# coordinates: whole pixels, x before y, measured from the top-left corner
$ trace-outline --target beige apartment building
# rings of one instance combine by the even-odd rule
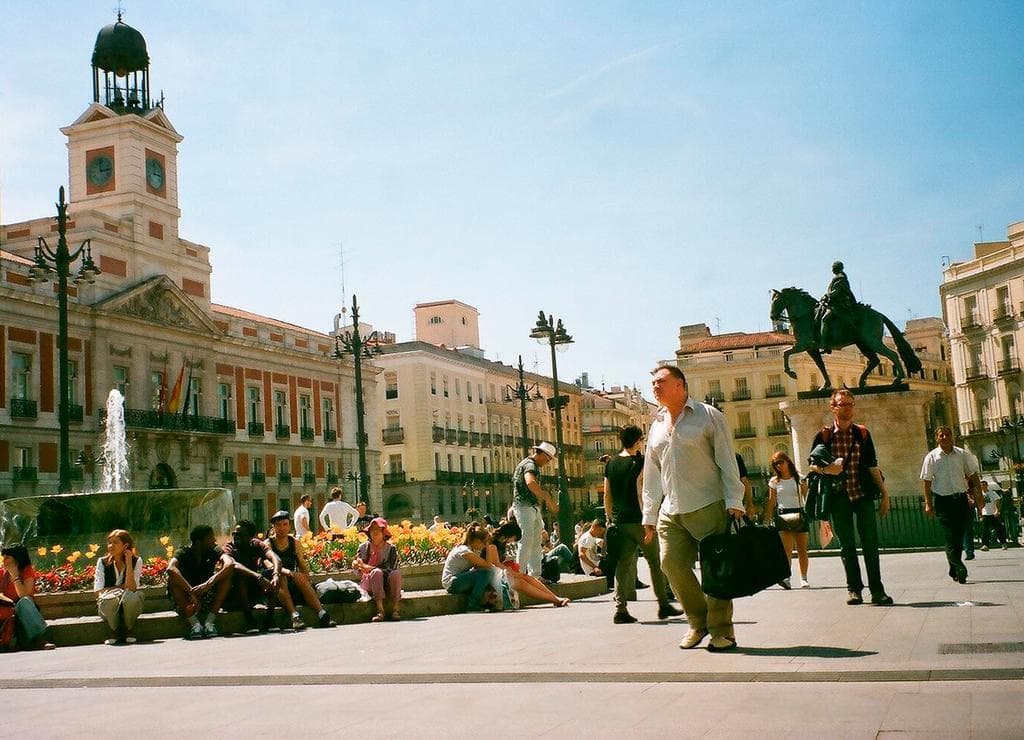
[[[696,398],[714,401],[724,411],[733,434],[735,450],[742,456],[755,486],[763,493],[770,456],[779,450],[793,456],[789,421],[779,407],[780,401],[796,399],[798,392],[816,390],[823,381],[811,358],[805,353],[791,355],[790,364],[798,376],[795,381],[783,373],[783,353],[794,344],[792,335],[781,331],[713,335],[705,323],[681,326],[676,361],[687,377],[690,394]],[[951,422],[954,412],[947,347],[943,323],[939,318],[910,319],[904,334],[923,362],[922,375],[909,378],[912,389],[930,391],[935,395],[929,409],[929,425]],[[853,348],[826,354],[825,361],[835,387],[856,384],[865,364],[863,357]],[[882,359],[882,364],[868,382],[870,386],[892,383],[892,364]]]
[[[210,248],[179,235],[178,146],[183,141],[161,103],[149,100],[146,42],[136,30],[119,21],[101,30],[95,47],[93,100],[74,122],[60,130],[67,136],[70,207],[66,233],[72,250],[88,239],[92,257],[101,271],[94,284],[69,285],[70,458],[75,490],[99,488],[106,399],[112,388],[123,393],[132,488],[227,487],[235,493],[236,513],[262,524],[276,508],[293,509],[300,495],[309,492],[320,507],[328,489],[357,468],[353,362],[334,359],[332,335],[214,302]],[[53,214],[0,228],[0,497],[54,493],[58,486],[58,309],[56,280],[33,281],[34,249],[40,236],[55,247],[57,224]],[[376,370],[370,364],[363,373],[372,470],[379,466],[379,428],[375,420]],[[116,75],[105,67],[109,58],[136,68]],[[371,507],[381,510],[379,481],[371,481]]]
[[[620,449],[619,433],[627,425],[637,426],[646,434],[657,405],[646,400],[636,388],[614,386],[607,390],[602,389],[584,388],[582,394],[583,441],[585,465],[584,474],[586,485],[586,503],[601,505],[603,500],[604,464],[598,459],[605,454],[615,455]]]
[[[471,508],[496,517],[504,513],[511,502],[511,472],[523,456],[523,445],[555,439],[554,417],[545,400],[553,396],[552,378],[525,371],[524,384],[531,391],[526,407],[526,429],[522,426],[520,401],[515,396],[520,377],[516,368],[487,359],[480,345],[478,310],[457,300],[420,303],[414,309],[417,340],[381,346],[383,354],[374,361],[384,369],[376,400],[381,414],[383,496],[387,510],[415,519],[429,520],[435,513],[451,521],[463,521]],[[560,394],[569,398],[562,411],[564,460],[570,497],[575,506],[584,500],[580,389],[569,383],[560,384]],[[551,490],[556,486],[557,465],[552,463],[544,469],[543,484]]]
[[[945,320],[950,332],[951,356],[961,434],[987,470],[1008,470],[1010,465],[1020,460],[1020,449],[1024,428],[1020,423],[1024,408],[1020,347],[1024,346],[1024,221],[1009,225],[1005,241],[975,243],[973,259],[950,264],[944,271],[939,291]]]

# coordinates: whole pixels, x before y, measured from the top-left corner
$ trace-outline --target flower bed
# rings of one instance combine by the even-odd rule
[[[59,544],[48,547],[39,547],[36,551],[37,591],[41,593],[74,592],[91,590],[94,582],[95,559],[101,557],[99,544],[91,544],[85,552],[75,551],[63,557],[64,549]],[[410,566],[441,563],[453,547],[461,542],[463,531],[459,528],[442,528],[432,533],[423,525],[414,525],[407,520],[389,527],[392,534],[392,542],[398,550],[400,566]],[[343,532],[338,531],[316,535],[308,534],[299,540],[312,573],[317,574],[342,570],[348,567],[366,536],[353,527]],[[167,536],[157,539],[165,554],[146,558],[143,564],[142,586],[159,586],[164,584],[167,565],[174,552],[174,547]]]

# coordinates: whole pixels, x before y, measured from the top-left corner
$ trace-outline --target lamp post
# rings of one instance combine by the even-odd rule
[[[561,318],[557,320],[552,316],[545,316],[544,312],[540,311],[536,322],[529,336],[541,343],[549,344],[551,353],[553,392],[553,398],[548,401],[555,415],[556,446],[558,450],[558,501],[559,511],[558,516],[560,536],[565,538],[572,529],[572,522],[569,497],[566,487],[561,416],[563,400],[559,392],[559,385],[557,373],[556,349],[561,348],[563,352],[574,341],[564,328]]]
[[[353,319],[353,327],[351,331],[339,332],[335,337],[334,357],[339,360],[351,354],[354,361],[354,368],[356,391],[357,440],[359,471],[358,477],[359,487],[358,500],[362,501],[369,507],[368,487],[369,483],[366,458],[367,437],[365,433],[365,414],[363,394],[361,365],[364,358],[371,358],[382,353],[378,345],[378,334],[375,330],[368,336],[364,338],[360,336],[357,297],[353,295],[352,311]]]
[[[359,495],[360,491],[359,484],[361,478],[360,474],[349,470],[346,476],[348,480],[353,482],[353,488],[354,496],[357,501],[359,500]]]
[[[543,397],[537,384],[526,385],[524,377],[524,371],[521,354],[518,358],[518,382],[515,386],[505,385],[504,399],[507,404],[517,400],[520,404],[521,422],[523,449],[523,457],[528,456],[530,447],[527,435],[527,402],[531,400],[538,400]]]
[[[1021,471],[1018,469],[1020,464],[1020,444],[1019,435],[1021,431],[1024,431],[1024,416],[1020,416],[1014,419],[1004,416],[1000,430],[1007,445],[1011,434],[1013,438],[1013,444],[1012,453],[1010,457],[1013,465],[1013,480],[1019,497],[1021,490]]]
[[[66,493],[71,491],[71,470],[72,462],[69,458],[69,395],[70,381],[68,371],[68,307],[67,292],[71,266],[81,256],[82,262],[77,273],[73,279],[76,284],[93,283],[100,271],[91,258],[91,240],[87,239],[73,252],[69,249],[66,236],[68,204],[65,200],[65,188],[60,186],[57,207],[57,223],[58,241],[55,249],[51,248],[44,237],[38,237],[33,266],[29,269],[29,279],[33,282],[42,282],[50,279],[50,274],[55,271],[58,279],[58,328],[59,394],[58,414],[59,432],[59,474],[58,493]]]

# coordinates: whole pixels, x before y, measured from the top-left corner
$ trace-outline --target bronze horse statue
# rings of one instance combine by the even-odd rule
[[[907,373],[921,372],[921,362],[902,333],[890,319],[867,305],[858,303],[852,315],[844,316],[844,320],[826,322],[822,330],[818,330],[816,316],[818,301],[802,289],[791,287],[773,291],[770,314],[772,321],[779,321],[786,317],[792,328],[795,344],[784,353],[784,369],[787,375],[796,380],[797,374],[790,369],[789,358],[794,353],[807,352],[821,372],[824,382],[819,390],[826,391],[832,388],[831,380],[824,363],[821,353],[855,344],[868,362],[859,379],[858,387],[864,387],[871,372],[880,365],[879,354],[892,362],[894,371],[893,386],[904,385]],[[898,351],[894,351],[883,342],[883,325],[893,338]]]

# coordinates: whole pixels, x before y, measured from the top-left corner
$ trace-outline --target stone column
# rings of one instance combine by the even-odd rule
[[[856,390],[854,422],[867,426],[875,445],[880,469],[885,476],[887,487],[891,496],[920,496],[922,491],[919,475],[923,457],[933,446],[926,433],[928,405],[932,394],[922,391],[872,392]],[[806,472],[811,443],[815,435],[823,426],[831,425],[832,419],[828,398],[808,398],[783,401],[778,405],[790,420],[794,461],[802,472]]]

